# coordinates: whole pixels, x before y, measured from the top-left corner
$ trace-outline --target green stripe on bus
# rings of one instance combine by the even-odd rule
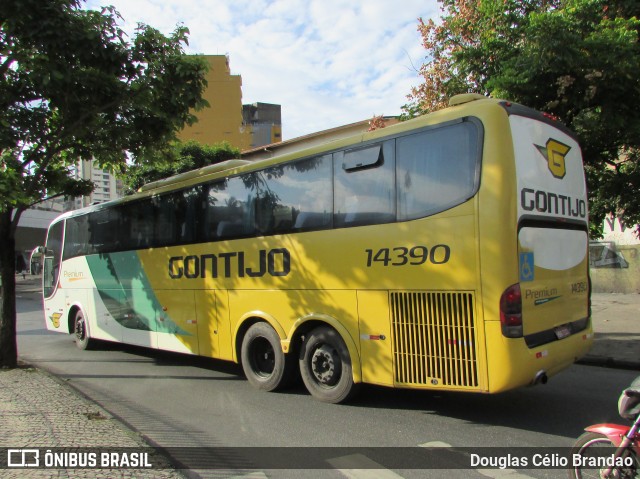
[[[126,328],[185,335],[191,334],[182,329],[163,311],[143,268],[136,252],[117,253],[92,255],[85,257],[95,282],[97,290],[107,309],[116,321]],[[164,321],[157,321],[161,314]]]

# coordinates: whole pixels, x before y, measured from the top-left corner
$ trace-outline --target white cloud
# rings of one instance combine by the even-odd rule
[[[190,29],[188,53],[229,54],[232,73],[243,76],[243,103],[264,102],[282,104],[284,139],[369,118],[374,114],[397,115],[412,85],[418,84],[419,80],[412,66],[421,64],[425,54],[417,30],[417,17],[431,18],[439,13],[436,0],[405,0],[398,2],[383,0],[352,1],[348,0],[118,0],[90,0],[86,7],[95,9],[102,3],[112,3],[125,19],[125,30],[132,32],[138,22],[150,25],[168,34],[181,22]]]

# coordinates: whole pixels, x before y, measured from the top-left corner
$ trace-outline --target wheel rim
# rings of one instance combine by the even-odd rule
[[[587,457],[609,456],[613,454],[616,448],[608,438],[594,438],[583,445],[579,451],[580,456]],[[583,479],[603,479],[604,469],[584,467],[586,468],[575,468],[576,477]],[[626,468],[621,469],[614,466],[607,477],[609,479],[622,479],[628,477],[633,477],[636,475],[628,475]],[[605,449],[600,453],[594,451]]]
[[[251,350],[250,361],[252,370],[259,376],[264,378],[268,377],[273,373],[275,366],[275,352],[269,341],[265,338],[261,337],[254,340],[251,345]]]
[[[315,379],[320,385],[327,387],[335,386],[338,382],[341,376],[342,362],[338,353],[335,349],[324,343],[316,349],[310,359],[312,372]]]
[[[76,324],[75,331],[76,339],[79,341],[83,341],[85,338],[85,329],[84,320],[82,316],[80,316],[76,318]]]

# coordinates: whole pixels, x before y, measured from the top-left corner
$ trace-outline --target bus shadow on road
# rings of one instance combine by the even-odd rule
[[[593,387],[598,388],[598,376],[609,374],[605,368],[584,367],[578,376],[575,371],[552,378],[546,386],[525,387],[500,394],[462,393],[431,391],[402,390],[370,386],[366,386],[358,397],[351,402],[351,406],[380,409],[421,411],[426,428],[433,424],[432,417],[439,416],[458,419],[474,425],[474,429],[490,426],[519,429],[575,439],[583,430],[586,425],[596,422],[615,422],[620,420],[617,411],[617,398],[620,391],[612,391],[611,396],[603,395],[593,395],[580,384],[586,381],[592,381]],[[621,388],[626,387],[623,379]]]
[[[230,379],[244,380],[244,375],[241,366],[232,362],[209,358],[201,356],[195,356],[168,351],[153,349],[140,346],[104,341],[95,341],[91,351],[114,351],[135,356],[138,358],[118,359],[114,361],[121,362],[150,362],[162,367],[192,367],[210,370],[234,376]],[[114,359],[107,359],[97,358],[95,362],[113,362]]]
[[[628,378],[635,373],[628,371],[618,371],[613,382],[620,383],[620,388],[610,393],[596,394],[601,385],[607,383],[604,378],[614,374],[614,370],[589,366],[574,366],[567,371],[550,379],[549,384],[532,387],[525,387],[504,393],[488,395],[476,393],[396,389],[366,385],[362,387],[359,395],[342,405],[326,405],[330,407],[396,411],[409,410],[419,412],[418,421],[424,421],[425,428],[432,428],[438,417],[456,419],[472,425],[475,431],[488,427],[527,430],[539,433],[557,436],[561,446],[564,437],[568,444],[578,436],[586,425],[596,422],[616,422],[618,418],[616,404],[619,391],[628,385]],[[176,368],[167,374],[143,376],[152,379],[158,378],[246,381],[241,366],[232,362],[117,343],[99,342],[95,351],[98,356],[93,357],[85,351],[83,361],[92,362],[152,363],[160,367]],[[265,394],[293,396],[300,396],[301,400],[315,401],[306,390],[299,379],[288,388],[278,393],[266,393],[255,390],[246,382],[247,394]],[[98,353],[111,351],[123,353],[123,358],[100,357]],[[137,378],[135,372],[131,370],[131,374],[123,373],[123,377]],[[184,374],[180,374],[180,368],[185,368]]]

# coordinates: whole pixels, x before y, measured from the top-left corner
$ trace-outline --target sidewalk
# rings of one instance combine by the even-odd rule
[[[109,448],[133,448],[132,451],[148,451],[149,446],[140,435],[126,427],[116,418],[95,403],[87,399],[61,380],[45,371],[20,363],[20,367],[12,370],[0,370],[0,448],[93,448],[97,451],[103,451]],[[79,478],[104,479],[122,478],[149,479],[182,479],[186,477],[181,472],[170,467],[167,459],[155,453],[151,458],[154,469],[0,469],[0,476],[4,479],[75,479]],[[16,293],[17,297],[41,294],[41,276],[17,275]],[[0,464],[7,464],[8,458],[0,456]],[[39,462],[44,463],[42,456]]]
[[[149,447],[138,434],[125,428],[122,423],[96,404],[80,396],[76,391],[44,371],[23,365],[14,370],[0,370],[0,448],[94,448],[98,450],[106,448],[133,448],[138,451]],[[184,479],[183,475],[171,468],[163,469],[0,469],[0,476],[5,479],[46,478],[84,478],[109,479],[113,478]],[[168,463],[167,459],[155,454],[150,461],[156,466]],[[0,457],[2,463],[9,459]],[[39,462],[44,463],[42,456]]]
[[[640,370],[640,294],[618,294],[596,293],[592,295],[592,316],[595,339],[593,347],[587,356],[580,361],[582,364]]]
[[[141,436],[125,427],[122,423],[96,404],[86,399],[60,380],[46,372],[23,365],[20,369],[0,371],[0,447],[22,448],[35,447],[148,447]],[[595,334],[594,346],[588,356],[581,360],[582,364],[640,370],[640,295],[593,294],[592,299],[593,323]],[[98,469],[38,469],[26,471],[22,469],[0,469],[3,478],[105,478],[120,477],[181,479],[185,477],[178,470],[166,469],[143,470],[139,469],[120,470]],[[21,275],[17,277],[17,296],[41,294],[41,277],[27,276],[23,279]]]

